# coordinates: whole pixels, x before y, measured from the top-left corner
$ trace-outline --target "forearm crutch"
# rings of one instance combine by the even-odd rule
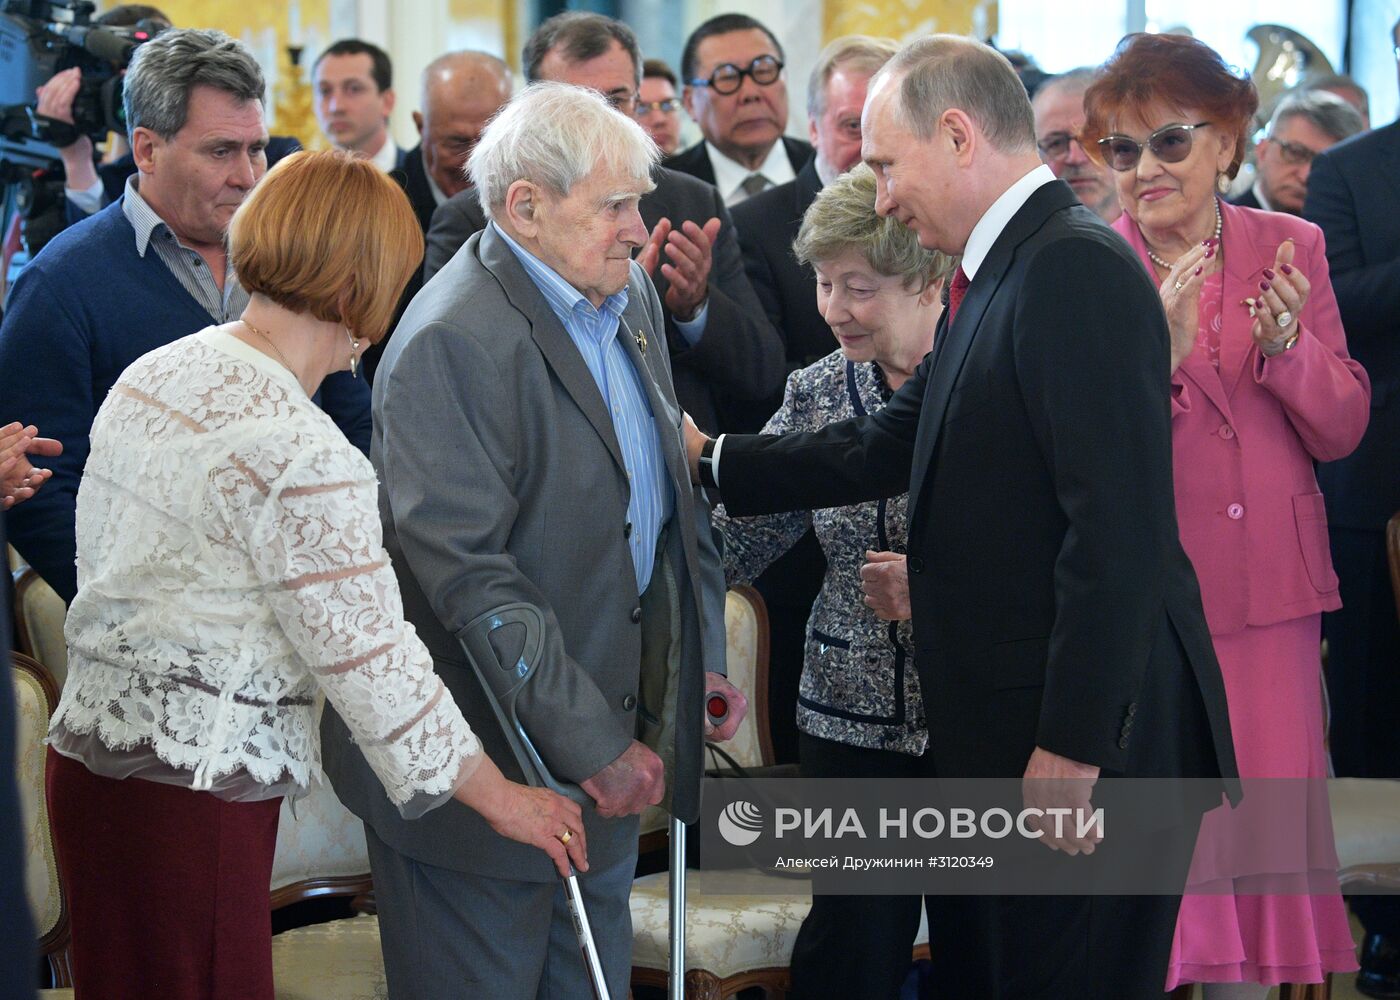
[[[529,785],[547,788],[586,807],[592,800],[579,786],[558,781],[550,773],[521,723],[516,708],[519,696],[539,667],[544,643],[544,618],[537,607],[523,603],[511,603],[497,608],[473,620],[458,634],[467,659],[482,685],[506,739]],[[611,1000],[599,955],[575,872],[570,862],[568,874],[563,880],[567,900],[583,959],[589,973],[597,1000]],[[499,649],[520,648],[515,661],[503,661]],[[492,635],[499,635],[499,645],[492,642]]]
[[[670,820],[669,906],[668,1000],[685,1000],[685,923],[686,901],[686,824],[673,815]],[[710,724],[717,727],[728,718],[728,701],[721,692],[711,692],[706,696],[705,709]]]

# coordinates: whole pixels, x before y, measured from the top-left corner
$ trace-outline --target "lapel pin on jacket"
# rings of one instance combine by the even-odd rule
[[[638,328],[634,338],[641,354],[645,355],[647,348],[648,341],[644,332],[641,328]]]

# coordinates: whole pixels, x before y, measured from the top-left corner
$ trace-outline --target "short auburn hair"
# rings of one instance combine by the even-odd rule
[[[1084,95],[1086,119],[1079,138],[1090,158],[1103,163],[1097,141],[1110,134],[1110,121],[1133,115],[1140,115],[1154,105],[1164,105],[1177,111],[1199,110],[1211,124],[1235,136],[1235,150],[1226,176],[1234,179],[1246,153],[1248,125],[1258,106],[1258,94],[1252,82],[1232,69],[1216,51],[1194,37],[1169,34],[1136,33],[1125,37]]]
[[[287,309],[345,325],[355,335],[377,343],[386,333],[402,290],[423,259],[424,241],[419,223],[402,188],[370,162],[340,150],[300,151],[283,159],[265,175],[237,211],[229,226],[230,256],[239,281],[248,292],[260,294]]]

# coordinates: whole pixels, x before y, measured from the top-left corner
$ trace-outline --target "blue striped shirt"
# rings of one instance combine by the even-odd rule
[[[622,316],[629,300],[627,287],[606,298],[600,310],[551,268],[521,246],[492,222],[498,236],[510,247],[559,320],[581,354],[608,409],[631,487],[626,517],[632,528],[628,537],[639,595],[650,583],[659,531],[671,516],[674,500],[656,424],[641,378],[618,338]]]

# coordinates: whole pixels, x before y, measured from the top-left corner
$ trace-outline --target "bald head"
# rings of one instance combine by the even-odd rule
[[[414,112],[413,118],[422,139],[422,153],[425,170],[445,195],[450,196],[464,189],[468,183],[464,171],[465,164],[487,122],[511,96],[512,75],[507,63],[485,52],[464,51],[445,54],[431,62],[423,73],[420,111]]]

